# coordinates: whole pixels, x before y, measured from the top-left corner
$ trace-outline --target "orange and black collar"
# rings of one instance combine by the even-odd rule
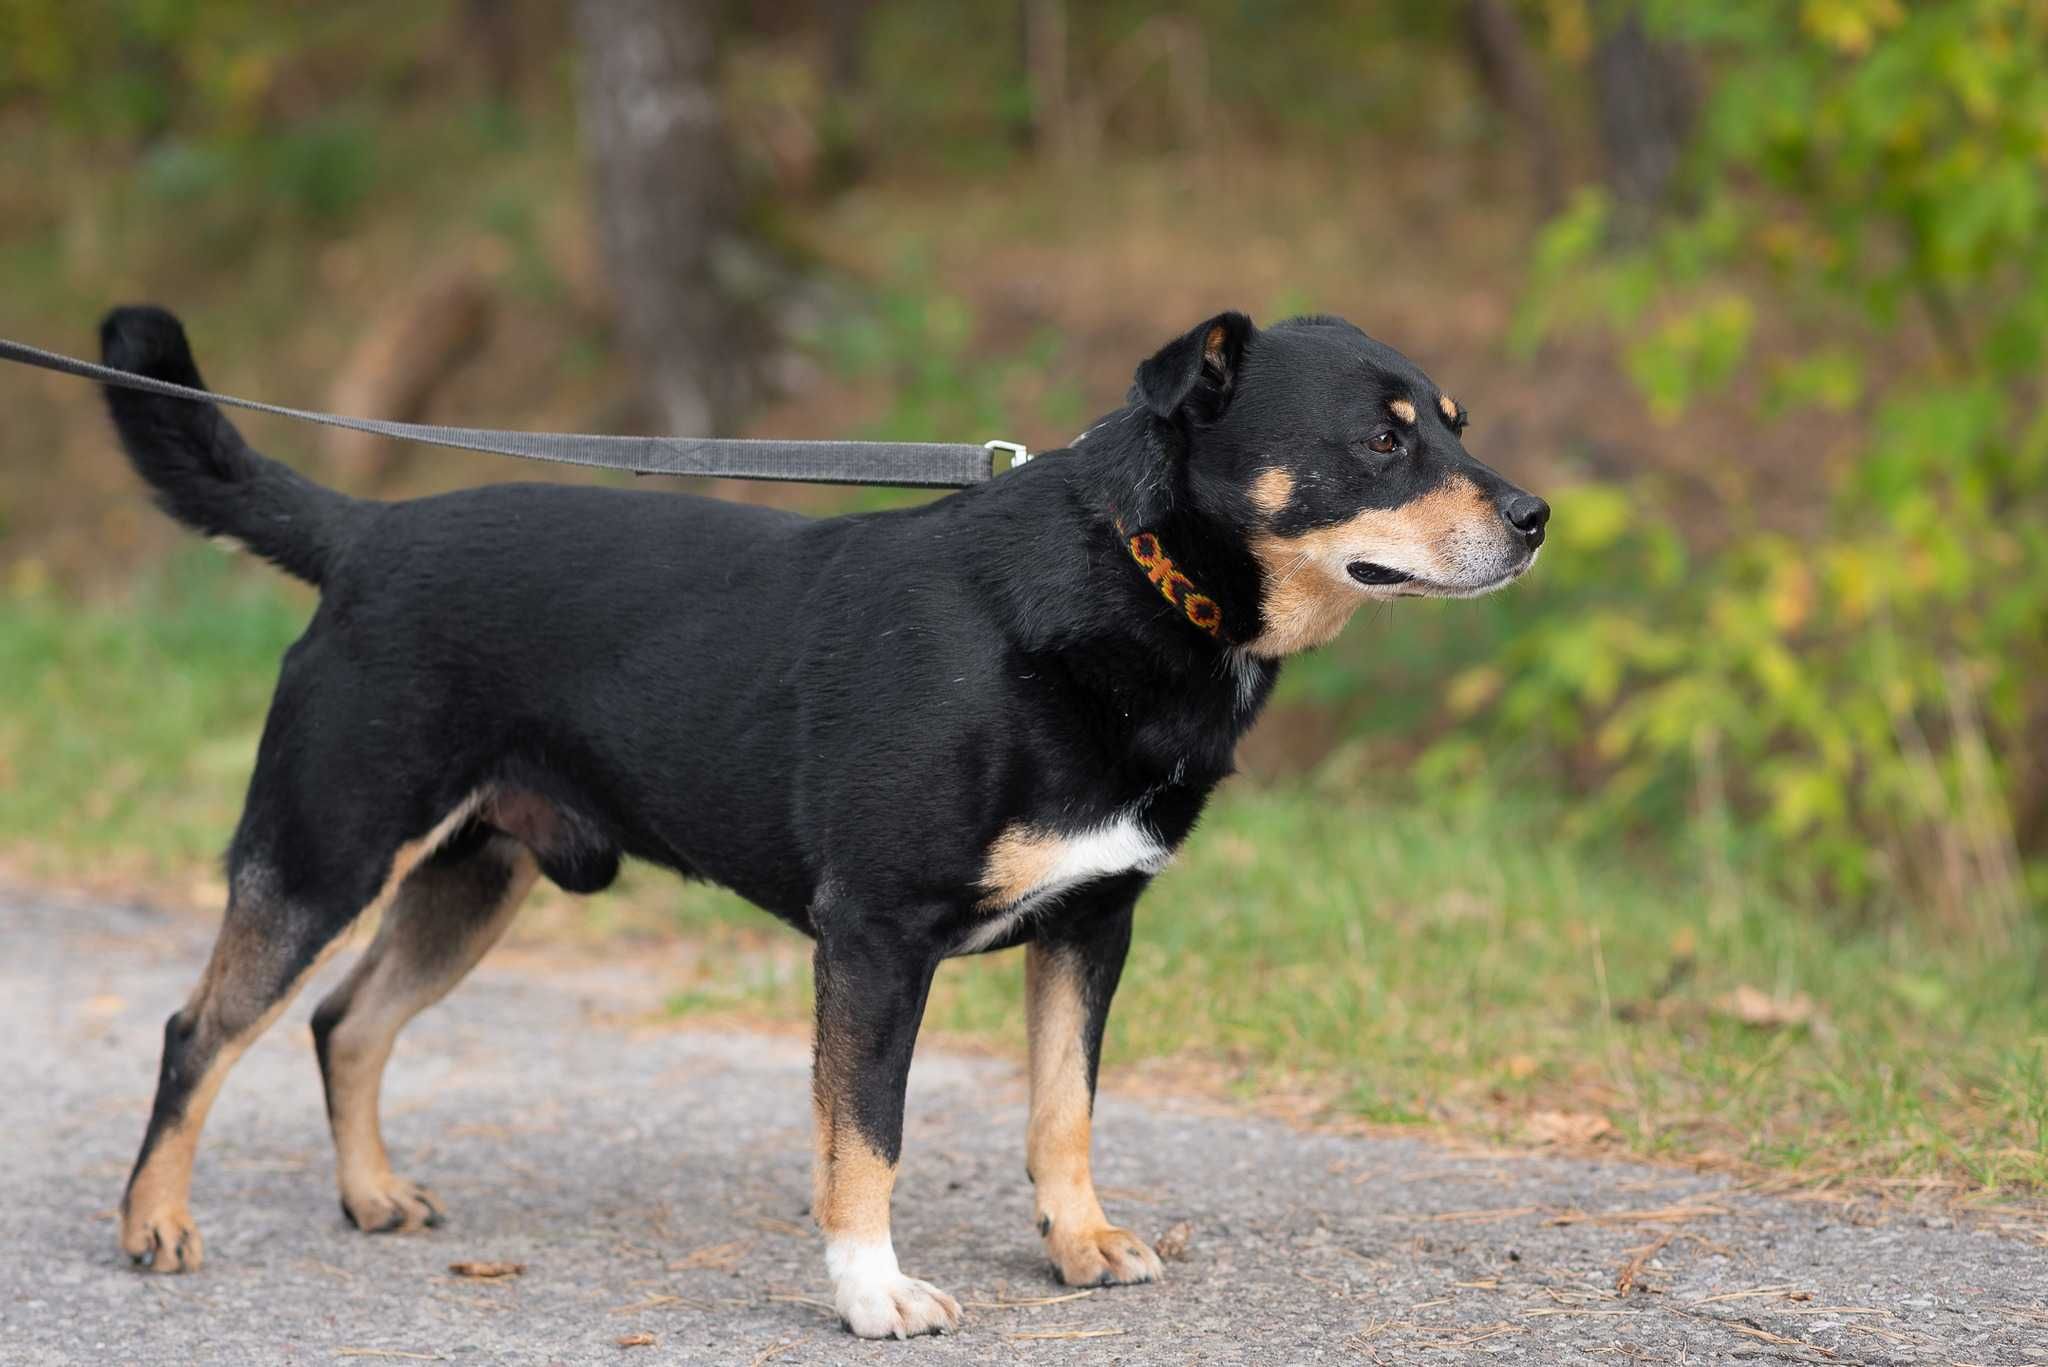
[[[1175,565],[1156,534],[1151,532],[1129,533],[1119,519],[1117,529],[1129,555],[1166,600],[1178,608],[1189,623],[1219,641],[1227,641],[1222,610],[1216,600],[1200,591],[1194,582]]]

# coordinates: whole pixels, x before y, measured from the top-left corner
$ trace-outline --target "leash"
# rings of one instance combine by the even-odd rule
[[[686,475],[744,479],[925,488],[964,488],[993,478],[995,452],[1008,452],[1012,468],[1031,459],[1024,445],[1000,440],[974,444],[587,435],[466,428],[360,418],[269,404],[162,381],[0,338],[0,360],[180,399],[227,406],[400,440],[643,475]]]

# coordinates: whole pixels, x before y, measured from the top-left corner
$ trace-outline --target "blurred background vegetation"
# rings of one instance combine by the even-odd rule
[[[1474,411],[1473,452],[1554,500],[1553,539],[1535,576],[1495,600],[1388,608],[1294,667],[1204,834],[1151,898],[1114,1048],[1364,1115],[1948,1193],[2036,1192],[2048,1178],[2048,402],[2048,7],[2035,0],[1467,0],[1072,2],[365,0],[344,7],[231,0],[3,0],[0,43],[0,332],[79,353],[107,305],[149,297],[183,313],[215,386],[286,403],[470,425],[1026,442],[1057,447],[1120,397],[1135,361],[1209,311],[1338,311],[1409,353]],[[0,375],[0,866],[17,877],[138,889],[157,901],[209,903],[276,661],[310,608],[302,592],[185,539],[151,510],[77,382],[25,372]],[[640,879],[590,912],[542,911],[537,935],[692,933],[711,947],[678,1009],[802,1014],[802,954],[716,895]],[[383,497],[557,472],[250,423],[258,444],[333,483]],[[949,970],[933,1006],[938,1025],[971,1036],[1015,1023],[1014,964]],[[715,492],[825,511],[903,497],[725,485]]]

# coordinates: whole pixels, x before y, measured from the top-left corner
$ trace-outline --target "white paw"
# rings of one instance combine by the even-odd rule
[[[837,1242],[828,1247],[827,1264],[834,1281],[834,1306],[849,1329],[860,1338],[902,1338],[947,1332],[957,1329],[963,1317],[955,1299],[929,1283],[901,1274],[891,1246],[886,1240],[876,1243]]]

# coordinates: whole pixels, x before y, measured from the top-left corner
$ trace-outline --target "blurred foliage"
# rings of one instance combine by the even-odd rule
[[[376,169],[367,114],[377,100],[405,90],[429,45],[421,36],[448,21],[446,0],[395,11],[387,6],[264,5],[252,0],[10,0],[0,8],[0,106],[32,104],[79,137],[121,147],[142,146],[141,182],[167,203],[190,205],[230,199],[285,208],[314,223],[336,224],[352,214],[368,194]],[[267,187],[262,197],[237,193],[249,184]]]
[[[1569,332],[1608,336],[1672,451],[1712,451],[1729,408],[1802,428],[1837,474],[1833,504],[1810,538],[1756,531],[1739,493],[1706,508],[1668,506],[1659,483],[1565,490],[1541,571],[1501,603],[1416,608],[1365,629],[1395,631],[1420,654],[1344,646],[1293,671],[1292,694],[1333,708],[1370,695],[1382,727],[1458,722],[1423,765],[1450,792],[1498,782],[1511,755],[1576,782],[1571,824],[1691,830],[1709,861],[1753,860],[1801,891],[1863,908],[1931,908],[1934,922],[1999,946],[2044,887],[2048,831],[2048,414],[2048,9],[2026,0],[1635,1],[1657,36],[1683,46],[1708,78],[1675,214],[1657,233],[1625,237],[1605,193],[1582,190],[1532,245],[1530,287],[1508,341],[1531,359]],[[298,282],[313,244],[371,225],[405,194],[424,205],[457,161],[494,164],[559,127],[560,158],[533,157],[446,216],[474,216],[515,251],[514,285],[555,309],[567,275],[547,255],[547,194],[562,194],[572,126],[559,10],[523,8],[542,113],[484,90],[455,0],[334,6],[237,0],[7,0],[0,8],[0,106],[60,128],[67,157],[107,147],[132,168],[93,233],[74,200],[28,198],[10,289],[69,279],[83,297],[144,239],[176,237],[164,254]],[[1066,5],[1064,80],[1085,137],[1126,157],[1370,135],[1432,153],[1489,140],[1457,6],[1406,0],[1364,7],[1321,0],[1193,0],[1167,16],[1140,0]],[[862,27],[860,81],[835,91],[813,49],[769,34],[770,18],[735,12],[726,83],[742,162],[778,184],[788,218],[814,217],[818,191],[886,158],[891,173],[992,178],[1030,150],[1032,103],[1014,10],[881,0]],[[811,338],[831,369],[887,394],[864,434],[933,438],[1073,427],[1089,415],[1072,389],[1033,387],[1059,346],[1049,327],[991,341],[972,305],[914,260],[877,284],[870,309],[840,310]],[[1571,124],[1596,47],[1623,6],[1603,0],[1520,0],[1514,4],[1559,121]],[[273,342],[302,325],[294,287],[250,287],[239,331]],[[1004,207],[1009,228],[1049,212],[1022,193]],[[607,361],[598,343],[576,343],[584,370]],[[1389,187],[1390,214],[1416,207]]]
[[[962,434],[1021,432],[1025,404],[1018,401],[1017,389],[1044,374],[1059,350],[1059,336],[1051,328],[1038,328],[1019,346],[991,359],[974,353],[976,321],[969,302],[921,283],[929,265],[914,250],[900,262],[893,281],[878,285],[866,307],[839,310],[807,340],[834,371],[870,384],[891,397],[888,411],[855,434],[864,439],[904,441],[958,441]],[[1039,420],[1074,429],[1084,416],[1080,396],[1068,385],[1037,395],[1029,407]]]
[[[207,544],[187,545],[118,604],[82,606],[42,584],[36,561],[20,561],[0,589],[0,693],[10,701],[0,716],[0,841],[29,855],[30,867],[67,858],[99,872],[123,863],[157,873],[203,866],[215,857],[235,819],[279,657],[306,623],[311,597],[266,575],[234,574],[230,556]]]
[[[1624,340],[1627,369],[1658,419],[1715,441],[1714,411],[1735,403],[1807,428],[1840,458],[1835,497],[1821,533],[1806,541],[1740,530],[1719,555],[1688,561],[1651,496],[1597,488],[1561,500],[1539,592],[1554,610],[1452,689],[1485,737],[1564,748],[1597,762],[1600,815],[1622,821],[1733,809],[1753,814],[1769,867],[1861,906],[1918,906],[1944,928],[2001,948],[2028,911],[2020,840],[2039,861],[2048,710],[2048,273],[2048,7],[2012,0],[1906,5],[1893,0],[1745,0],[1708,7],[1661,0],[1647,9],[1662,35],[1687,43],[1715,73],[1694,147],[1683,213],[1640,247],[1613,247],[1607,198],[1587,190],[1543,233],[1515,341],[1530,352],[1564,328],[1601,328]],[[1803,350],[1758,346],[1756,319],[1829,318],[1828,343]],[[1440,773],[1470,772],[1480,744],[1468,735],[1433,757]],[[1626,602],[1589,601],[1593,581],[1616,578],[1632,586]],[[2031,892],[2048,893],[2037,861]]]
[[[256,133],[266,124],[289,119],[332,89],[344,88],[363,101],[404,91],[432,44],[422,38],[448,22],[451,0],[433,0],[405,7],[261,3],[257,0],[10,0],[0,7],[0,47],[10,59],[0,66],[0,103],[32,98],[75,130],[112,139],[148,139],[176,130],[207,135]]]
[[[1458,33],[1457,8],[1427,0],[1396,0],[1368,5],[1333,4],[1328,0],[1190,0],[1165,14],[1151,0],[1099,0],[1064,5],[1068,52],[1065,64],[1070,103],[1065,116],[1099,123],[1127,149],[1187,149],[1205,135],[1251,136],[1326,135],[1413,127],[1424,112],[1425,96],[1468,82],[1460,63],[1442,60]],[[1003,143],[1023,152],[1032,103],[1023,64],[1017,7],[935,4],[925,0],[885,0],[875,5],[863,42],[869,76],[860,94],[878,142],[964,169],[986,170]],[[1165,89],[1187,64],[1203,95],[1202,127],[1183,126]],[[1400,77],[1373,79],[1367,68]]]

